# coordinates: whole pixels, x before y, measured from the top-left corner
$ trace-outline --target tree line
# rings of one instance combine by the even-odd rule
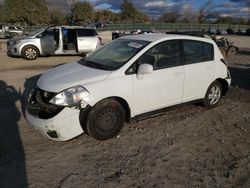
[[[134,23],[157,22],[165,23],[186,22],[192,22],[203,23],[209,20],[209,17],[215,17],[217,23],[232,23],[236,22],[238,24],[250,24],[250,20],[246,20],[242,18],[221,17],[217,12],[211,12],[211,5],[213,1],[209,0],[200,7],[198,11],[195,11],[191,8],[186,10],[181,14],[174,11],[166,12],[160,16],[156,18],[151,18],[145,13],[141,11],[136,8],[131,0],[123,0],[120,6],[120,10],[118,13],[108,10],[95,10],[92,4],[88,1],[78,2],[72,5],[70,13],[65,13],[58,9],[49,10],[47,5],[44,0],[4,0],[3,5],[0,5],[0,22],[13,23],[11,24],[18,23],[29,25],[55,24],[59,25],[63,24],[76,25],[90,25],[97,22],[106,23],[104,22],[113,23]]]

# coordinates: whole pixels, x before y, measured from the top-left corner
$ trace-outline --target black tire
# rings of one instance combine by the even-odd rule
[[[27,60],[35,60],[39,55],[39,53],[36,47],[32,46],[26,46],[22,49],[22,53],[21,53],[23,58]]]
[[[209,87],[206,93],[203,103],[205,107],[210,108],[215,107],[219,102],[222,97],[222,88],[221,84],[217,81],[214,81]]]
[[[96,104],[91,110],[88,115],[87,124],[86,122],[86,127],[88,134],[96,139],[100,140],[104,140],[112,138],[116,136],[121,130],[125,121],[125,111],[121,104],[114,100],[110,99],[106,99]]]

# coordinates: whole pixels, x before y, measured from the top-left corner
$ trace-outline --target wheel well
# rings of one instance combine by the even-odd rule
[[[115,100],[121,104],[124,109],[126,114],[125,120],[128,124],[130,121],[131,113],[130,108],[126,100],[120,97],[109,97],[109,99],[111,99]]]
[[[222,88],[222,95],[225,96],[228,90],[229,86],[227,81],[223,79],[219,78],[216,80],[221,84]]]
[[[36,49],[38,53],[38,56],[40,56],[40,52],[38,48],[36,46],[32,45],[27,45],[23,47],[21,53],[23,53],[24,48],[28,47],[32,47]]]
[[[128,104],[123,98],[117,97],[110,97],[108,98],[102,99],[101,101],[108,99],[111,99],[116,101],[124,108],[126,116],[125,119],[125,120],[128,124],[130,121],[131,116],[131,112]],[[85,128],[85,124],[87,120],[88,113],[89,113],[92,107],[88,105],[86,108],[82,109],[81,109],[79,118],[81,125],[84,129],[85,133],[86,132]],[[98,104],[100,102],[99,100]]]

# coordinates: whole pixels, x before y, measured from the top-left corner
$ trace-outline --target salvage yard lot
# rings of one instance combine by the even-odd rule
[[[158,116],[137,122],[126,124],[118,137],[107,141],[98,141],[84,134],[67,142],[57,142],[48,140],[35,130],[29,127],[25,121],[23,114],[25,105],[24,100],[31,88],[35,86],[40,74],[52,67],[60,64],[80,60],[80,56],[42,57],[34,61],[27,61],[20,58],[11,58],[6,55],[5,41],[1,40],[0,59],[0,181],[0,187],[128,187],[250,187],[250,50],[242,47],[238,55],[228,58],[233,81],[228,94],[221,102],[218,107],[209,110],[196,105],[186,105],[172,109]],[[250,36],[247,43],[245,39],[244,44],[250,44]]]

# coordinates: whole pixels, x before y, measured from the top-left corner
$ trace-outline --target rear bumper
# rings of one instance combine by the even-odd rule
[[[31,127],[33,127],[39,131],[44,135],[50,139],[52,140],[59,141],[64,141],[69,140],[83,133],[83,130],[80,124],[79,119],[79,115],[80,111],[76,109],[66,108],[64,108],[61,112],[52,118],[48,119],[43,119],[36,117],[32,116],[26,109],[25,116],[26,114],[26,119],[28,123]]]

